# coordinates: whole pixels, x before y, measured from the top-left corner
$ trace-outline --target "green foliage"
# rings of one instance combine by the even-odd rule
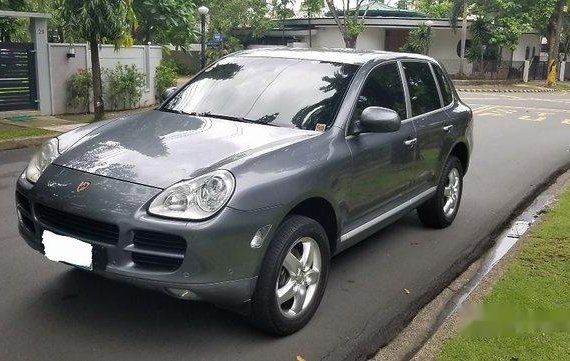
[[[137,19],[138,26],[134,33],[134,35],[138,42],[145,44],[149,42],[161,44],[171,44],[186,50],[189,44],[197,41],[198,31],[195,25],[197,21],[196,6],[192,1],[170,0],[133,0],[133,9]]]
[[[415,9],[425,13],[432,17],[437,18],[447,18],[451,12],[452,4],[452,0],[417,0],[415,3]]]
[[[166,89],[171,87],[176,86],[178,76],[177,71],[177,67],[175,63],[171,61],[164,61],[164,59],[156,69],[156,79],[155,83],[156,87],[156,99],[159,100]]]
[[[243,49],[243,46],[239,38],[234,37],[229,37],[224,39],[223,43],[217,48],[211,47],[206,50],[206,54],[207,62],[209,63],[213,62],[222,57],[226,55]]]
[[[59,2],[60,10],[59,15],[65,21],[66,27],[77,39],[81,39],[90,40],[94,38],[100,42],[108,41],[118,46],[129,42],[131,25],[135,22],[135,18],[132,8],[132,0],[92,0],[88,1],[80,0],[55,0]]]
[[[146,79],[145,74],[137,70],[136,66],[134,64],[129,66],[118,64],[114,69],[106,69],[105,71],[107,78],[107,89],[106,96],[107,100],[115,110],[120,109],[130,109],[139,107],[143,90],[146,84]]]
[[[325,1],[323,0],[303,0],[301,4],[301,11],[302,11],[310,17],[314,17],[319,14],[321,13],[325,6]]]
[[[426,25],[421,24],[416,28],[410,31],[407,41],[404,45],[400,50],[404,52],[416,53],[421,54],[427,54],[432,40],[432,35],[431,28]]]
[[[90,71],[86,69],[80,70],[69,78],[66,84],[67,102],[67,107],[73,111],[71,112],[82,112],[89,113],[89,105],[91,100],[92,80],[92,75]]]
[[[271,20],[269,16],[270,10],[267,1],[252,0],[208,0],[204,3],[210,8],[209,33],[212,34],[217,33],[222,34],[226,37],[238,37],[240,29],[246,28],[251,29],[253,37],[258,37],[262,35],[271,28]]]
[[[23,19],[7,18],[0,17],[0,42],[29,41],[29,37],[27,25],[27,21]],[[0,10],[21,11],[29,11],[31,7],[30,1],[18,0],[0,0]]]

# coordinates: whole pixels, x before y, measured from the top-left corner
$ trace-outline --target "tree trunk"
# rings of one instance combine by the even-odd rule
[[[548,40],[548,64],[547,81],[548,85],[554,85],[557,80],[557,63],[563,22],[563,13],[566,0],[558,0],[555,12],[550,18]]]
[[[355,49],[356,47],[357,39],[357,35],[345,35],[344,38],[344,40],[346,48],[350,48]]]
[[[467,33],[467,25],[468,9],[467,2],[466,2],[464,7],[462,23],[461,39],[460,60],[459,71],[459,75],[465,75],[464,67],[465,61],[465,56]]]
[[[103,120],[104,114],[104,104],[102,90],[101,67],[100,68],[99,50],[98,43],[96,35],[92,35],[90,39],[91,60],[92,64],[93,95],[94,105],[94,109],[95,121]]]
[[[312,48],[312,28],[311,30],[312,24],[312,17],[310,11],[308,14],[308,18],[309,36],[309,48]]]

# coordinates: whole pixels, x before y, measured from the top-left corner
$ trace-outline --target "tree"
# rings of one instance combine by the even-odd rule
[[[428,54],[429,48],[431,44],[432,37],[431,28],[423,23],[416,28],[410,31],[409,35],[404,46],[399,50],[406,52],[416,53],[421,54]]]
[[[369,6],[377,1],[372,0],[367,2],[366,6],[364,6],[365,0],[356,0],[353,2],[350,0],[341,0],[342,8],[338,9],[335,4],[335,0],[325,0],[328,8],[332,14],[342,36],[347,48],[356,48],[357,36],[365,30],[364,19],[368,10]],[[355,7],[351,8],[351,4],[355,4]]]
[[[193,43],[197,37],[197,29],[195,25],[197,20],[196,7],[192,1],[176,0],[133,0],[133,9],[137,19],[138,27],[134,30],[133,35],[138,43],[172,44],[185,50],[189,44]]]
[[[460,17],[462,19],[461,32],[460,60],[459,73],[461,75],[465,75],[464,71],[465,63],[466,42],[467,38],[467,32],[469,11],[472,6],[478,0],[453,0],[452,3],[449,19],[453,30],[457,29],[457,23]]]
[[[414,5],[416,10],[420,11],[427,14],[432,17],[439,18],[448,18],[451,10],[452,2],[449,0],[417,0]]]
[[[321,12],[324,7],[324,0],[304,0],[301,4],[301,10],[306,13],[308,19],[309,33],[309,47],[312,47],[312,18],[315,15]]]
[[[95,120],[102,120],[104,115],[104,105],[102,89],[101,69],[99,55],[99,43],[104,41],[113,42],[117,49],[121,44],[132,43],[129,32],[130,26],[135,20],[132,10],[132,0],[92,0],[88,1],[80,0],[61,0],[60,6],[62,18],[65,19],[67,27],[71,30],[79,37],[88,40],[90,46],[92,67]]]
[[[22,40],[26,38],[28,34],[28,31],[24,19],[6,18],[1,17],[0,20],[0,42],[9,42],[17,40]],[[0,0],[0,10],[21,11],[28,11],[30,6],[29,1],[17,0]]]
[[[557,81],[557,65],[561,35],[563,30],[564,12],[565,7],[570,1],[566,0],[558,0],[555,9],[550,18],[548,28],[548,67],[547,84],[553,86]]]

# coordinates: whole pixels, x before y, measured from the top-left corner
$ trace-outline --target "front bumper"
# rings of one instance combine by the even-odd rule
[[[261,248],[251,248],[250,243],[256,231],[267,224],[277,225],[283,216],[281,206],[254,211],[242,211],[227,207],[214,217],[206,221],[190,222],[164,219],[150,216],[146,211],[149,202],[161,189],[122,181],[86,173],[55,165],[50,165],[35,185],[26,180],[24,173],[19,177],[16,189],[16,198],[20,234],[32,248],[43,253],[42,232],[47,229],[55,233],[77,238],[94,245],[94,272],[145,287],[165,291],[174,296],[182,297],[171,289],[188,290],[184,298],[197,299],[229,306],[236,306],[248,301],[253,293],[262,259],[268,243],[267,239]],[[83,181],[92,182],[88,189],[78,192],[76,187]]]

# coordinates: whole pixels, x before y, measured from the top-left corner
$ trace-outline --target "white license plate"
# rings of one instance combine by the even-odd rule
[[[44,246],[45,256],[49,259],[53,261],[66,263],[91,270],[93,262],[92,255],[93,246],[90,244],[71,237],[59,235],[49,231],[45,230],[42,235],[42,242]]]

